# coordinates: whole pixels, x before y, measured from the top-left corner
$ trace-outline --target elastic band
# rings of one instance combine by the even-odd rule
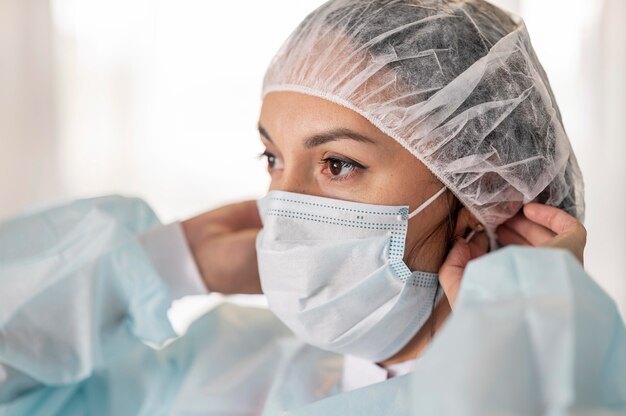
[[[435,200],[445,192],[447,188],[448,187],[444,186],[435,194],[427,200],[421,205],[408,215],[408,219],[410,219],[421,212],[422,211],[426,208]]]
[[[464,239],[466,243],[468,243],[470,242],[477,232],[477,230],[473,229]]]

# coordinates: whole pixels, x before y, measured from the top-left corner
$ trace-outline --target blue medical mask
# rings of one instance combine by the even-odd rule
[[[329,351],[357,356],[376,362],[389,358],[400,350],[417,332],[430,316],[433,306],[441,297],[441,290],[436,297],[438,274],[409,270],[403,259],[408,220],[423,210],[445,191],[445,187],[410,214],[407,206],[388,206],[367,204],[281,191],[271,191],[257,202],[264,227],[257,237],[256,244],[261,284],[271,310],[303,341]]]

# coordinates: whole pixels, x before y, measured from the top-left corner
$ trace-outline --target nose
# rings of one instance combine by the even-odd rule
[[[273,176],[270,185],[269,190],[279,190],[289,192],[305,194],[317,194],[313,172],[307,172],[302,166],[290,166],[286,165],[281,173]]]

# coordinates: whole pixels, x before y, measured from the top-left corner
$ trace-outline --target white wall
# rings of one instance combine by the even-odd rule
[[[54,123],[53,84],[52,23],[47,2],[35,0],[0,0],[0,219],[26,206],[45,202],[61,193],[57,167],[59,142]]]
[[[61,173],[68,195],[75,196],[94,193],[117,192],[142,195],[154,206],[164,221],[182,218],[231,200],[260,197],[269,184],[263,165],[257,156],[262,151],[256,130],[263,73],[276,49],[293,28],[319,1],[278,1],[238,3],[197,0],[106,0],[55,0],[54,5],[62,91],[61,146]]]
[[[229,201],[261,196],[268,183],[263,164],[255,157],[261,150],[256,131],[262,76],[271,56],[295,26],[320,0],[225,2],[198,0],[53,0],[50,7],[44,0],[0,0],[0,218],[24,207],[52,199],[77,197],[111,192],[141,195],[155,208],[165,222],[182,218]],[[589,272],[626,308],[626,258],[625,173],[626,85],[626,2],[620,0],[498,0],[498,4],[523,16],[538,54],[547,71],[586,180],[588,243],[586,262]]]
[[[626,25],[626,2],[619,0],[592,1],[586,0],[521,0],[521,13],[527,24],[535,49],[546,70],[562,113],[564,123],[584,176],[586,192],[586,226],[588,230],[588,243],[585,255],[587,271],[618,301],[623,315],[626,316],[626,218],[624,214],[626,205],[626,117]]]

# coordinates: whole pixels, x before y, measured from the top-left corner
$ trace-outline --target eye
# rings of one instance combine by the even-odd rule
[[[283,165],[282,160],[272,153],[267,150],[266,150],[259,155],[260,158],[266,158],[267,162],[267,166],[269,171],[276,169],[282,169]]]
[[[346,160],[335,157],[328,157],[321,160],[319,163],[324,165],[322,172],[331,174],[331,180],[343,180],[349,178],[358,172],[356,171],[367,169],[366,167],[352,160]]]

